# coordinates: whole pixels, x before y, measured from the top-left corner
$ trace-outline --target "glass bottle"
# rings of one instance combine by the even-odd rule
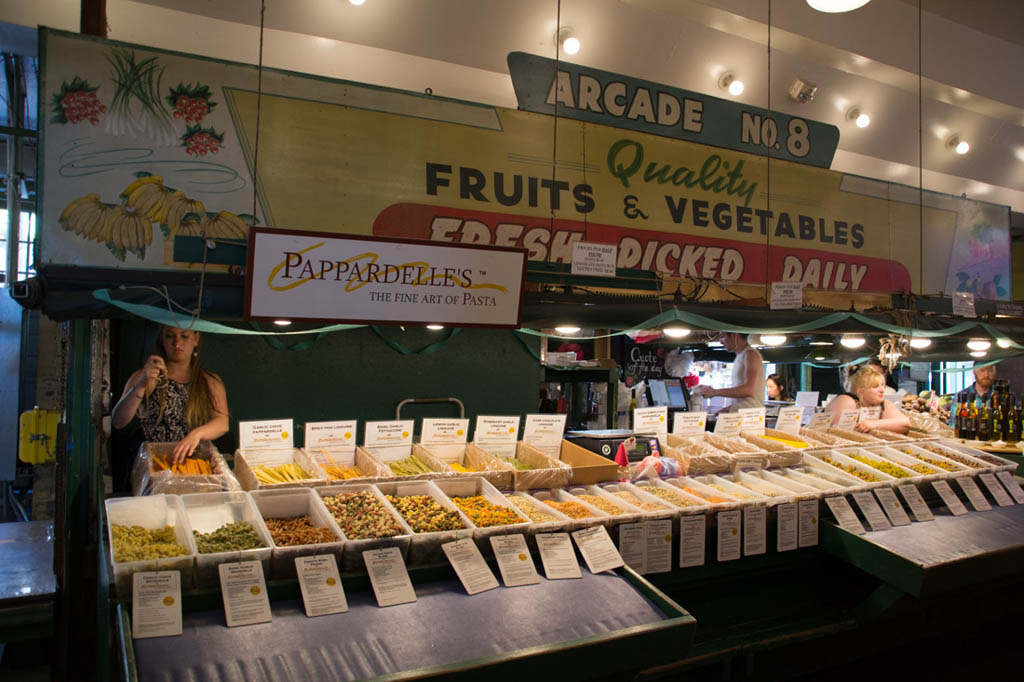
[[[957,424],[957,438],[972,439],[974,435],[970,435],[970,430],[968,398],[964,395],[964,399],[960,401]]]
[[[1015,444],[1021,440],[1022,432],[1022,413],[1019,401],[1024,400],[1024,395],[1021,398],[1013,402],[1008,419],[1008,433],[1004,438],[1009,444]]]
[[[964,438],[968,440],[974,440],[977,436],[977,428],[978,414],[976,401],[972,400],[969,395],[970,404],[969,404],[967,421],[965,425],[965,434]]]
[[[1004,408],[1005,396],[993,394],[992,405],[992,426],[990,434],[990,440],[994,441],[1002,439],[1003,428],[1005,419],[1004,414]]]
[[[992,428],[991,411],[988,405],[984,404],[979,396],[976,400],[977,424],[975,438],[980,441],[990,441],[992,438]]]

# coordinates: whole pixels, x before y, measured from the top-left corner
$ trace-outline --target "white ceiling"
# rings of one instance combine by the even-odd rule
[[[1006,204],[1024,213],[1024,0],[924,0],[920,16],[917,0],[874,0],[860,10],[840,15],[822,15],[798,0],[367,0],[360,8],[341,0],[265,0],[264,63],[272,66],[417,90],[432,87],[434,94],[515,107],[505,56],[515,50],[554,57],[556,25],[570,26],[584,44],[580,54],[562,59],[727,98],[717,86],[718,75],[729,69],[748,84],[742,101],[838,125],[841,140],[833,169],[916,185],[921,164],[925,188]],[[111,38],[253,62],[258,59],[260,0],[107,0]],[[31,25],[39,23],[77,30],[77,0],[37,0],[30,9],[17,0],[0,0],[0,20]],[[814,102],[801,105],[787,97],[789,86],[798,77],[820,86]],[[854,104],[873,117],[870,127],[858,130],[844,115]],[[971,144],[971,153],[959,157],[945,146],[954,132]]]

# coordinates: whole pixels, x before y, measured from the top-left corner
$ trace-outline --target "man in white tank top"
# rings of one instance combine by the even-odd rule
[[[709,386],[699,386],[694,389],[702,396],[707,398],[719,396],[731,399],[729,405],[722,411],[735,411],[739,409],[763,407],[765,380],[765,373],[762,355],[754,348],[749,345],[744,334],[724,332],[719,337],[727,351],[735,353],[732,371],[732,384],[729,388],[715,389]]]

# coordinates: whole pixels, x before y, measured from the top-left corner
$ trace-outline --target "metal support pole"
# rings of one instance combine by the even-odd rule
[[[20,212],[21,190],[19,181],[22,177],[21,153],[22,143],[20,136],[7,135],[7,178],[6,183],[7,235],[7,249],[5,286],[9,286],[17,280],[20,239]],[[23,57],[11,54],[4,54],[3,58],[7,87],[7,111],[9,124],[16,128],[23,128],[25,107],[24,74]]]

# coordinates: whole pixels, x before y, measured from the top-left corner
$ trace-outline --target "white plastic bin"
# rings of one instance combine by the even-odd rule
[[[397,534],[381,537],[363,537],[365,533],[350,522],[334,516],[335,521],[345,536],[346,542],[343,568],[344,572],[365,572],[365,567],[362,552],[370,550],[392,547],[398,547],[402,555],[403,559],[407,559],[413,534],[412,530],[377,487],[369,484],[349,483],[315,488],[314,491],[322,499],[342,494],[367,493],[373,496],[380,504],[382,514],[386,514],[397,528]],[[346,527],[352,532],[346,532]]]
[[[439,480],[434,481],[438,488],[450,498],[457,497],[464,497],[481,496],[489,503],[512,511],[520,522],[491,526],[482,526],[474,523],[473,537],[482,551],[486,553],[491,550],[490,537],[502,535],[517,534],[526,534],[531,521],[510,502],[490,483],[486,479],[477,477],[465,477],[467,478]],[[467,514],[468,519],[474,520]]]
[[[418,495],[425,495],[431,498],[440,506],[456,513],[463,526],[459,529],[430,532],[416,532],[416,526],[403,517],[413,531],[408,554],[408,564],[413,565],[435,562],[442,562],[447,559],[440,545],[460,539],[471,538],[475,528],[469,520],[445,495],[432,481],[407,481],[381,482],[374,485],[386,496],[403,497]],[[401,512],[396,506],[396,510],[401,516]]]
[[[177,570],[181,572],[181,586],[184,591],[193,585],[196,550],[188,521],[184,513],[179,496],[159,494],[151,496],[109,499],[105,501],[108,533],[109,553],[116,593],[120,597],[130,597],[132,593],[132,575],[136,572]],[[115,561],[112,525],[129,526],[140,526],[149,530],[163,529],[167,526],[173,526],[176,542],[187,550],[182,556],[123,562]]]
[[[196,587],[215,587],[220,585],[218,566],[223,563],[259,560],[263,563],[264,576],[270,575],[270,562],[273,550],[273,544],[259,511],[247,491],[191,494],[180,496],[189,527],[197,533],[210,533],[229,523],[246,522],[252,525],[263,544],[264,548],[202,554],[196,551]]]
[[[267,519],[278,519],[308,516],[315,528],[327,528],[336,539],[332,542],[297,545],[278,545],[268,525],[268,532],[273,543],[270,574],[273,579],[287,579],[296,577],[295,557],[333,553],[340,569],[343,565],[345,538],[333,517],[322,503],[319,495],[309,488],[292,488],[292,489],[268,491],[252,491],[251,496],[265,523]]]

